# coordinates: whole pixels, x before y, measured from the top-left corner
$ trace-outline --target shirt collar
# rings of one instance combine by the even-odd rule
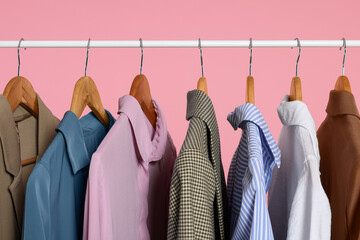
[[[311,115],[306,105],[306,104],[301,101],[289,101],[289,95],[285,95],[277,109],[278,115],[283,125],[296,125],[301,126],[307,129],[312,132],[315,132],[316,130],[315,124]]]
[[[216,130],[217,132],[217,123],[215,113],[212,102],[209,96],[204,93],[203,91],[195,89],[196,90],[189,91],[187,95],[187,105],[186,120],[190,120],[192,117],[196,117],[200,119],[205,122],[208,127],[212,130]]]
[[[247,103],[235,108],[235,110],[228,115],[227,119],[235,130],[239,127],[244,129],[246,122],[251,122],[257,125],[262,131],[266,140],[266,143],[271,151],[273,156],[274,160],[278,167],[280,167],[280,150],[277,145],[261,113],[256,106],[250,103]]]
[[[19,145],[14,118],[13,116],[13,112],[7,99],[2,95],[0,95],[0,137],[7,140],[2,142],[3,146],[5,166],[7,171],[16,177],[19,172],[21,164],[21,160],[20,156]],[[38,118],[38,155],[36,161],[38,161],[45,151],[55,135],[56,135],[55,129],[59,122],[59,121],[51,112],[46,106],[43,102],[38,94],[36,94],[38,102],[39,113]],[[16,147],[17,151],[13,151]]]
[[[81,124],[81,120],[71,111],[67,111],[64,115],[62,120],[58,126],[56,130],[62,133],[65,139],[67,151],[74,175],[81,169],[89,165],[91,156],[89,154],[86,146],[84,137],[83,132],[83,128],[86,127]],[[91,111],[87,116],[88,118],[98,122],[100,127],[106,128],[103,125]],[[111,128],[115,121],[111,114],[106,110],[105,110],[108,115],[109,119],[109,126],[108,130]]]
[[[147,128],[150,126],[147,122],[148,120],[141,107],[138,101],[133,96],[129,95],[125,95],[119,99],[119,105],[118,114],[124,113],[128,118],[131,124],[135,137],[137,146],[143,160],[147,164],[153,161],[157,161],[161,159],[165,151],[167,140],[167,128],[165,118],[161,109],[159,105],[156,100],[152,99],[152,100],[156,114],[156,124],[155,133],[152,139]]]
[[[344,115],[353,115],[359,118],[360,118],[359,114],[353,94],[347,91],[337,91],[333,90],[330,92],[329,101],[326,110],[326,112],[331,116]]]
[[[285,95],[280,104],[280,105],[277,109],[278,115],[281,121],[284,126],[299,126],[305,128],[309,133],[313,144],[312,144],[315,155],[319,158],[318,143],[316,135],[316,128],[315,123],[305,103],[301,101],[289,101],[289,95]]]

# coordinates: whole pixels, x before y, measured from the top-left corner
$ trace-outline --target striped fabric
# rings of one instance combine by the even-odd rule
[[[234,239],[239,239],[243,240],[252,239],[256,240],[273,239],[273,234],[267,206],[266,199],[266,193],[269,187],[272,171],[276,163],[280,168],[280,151],[274,140],[260,111],[253,105],[253,104],[249,103],[237,107],[234,112],[230,113],[227,119],[236,131],[239,126],[243,131],[240,142],[231,162],[228,177],[228,192],[230,215],[230,236]]]
[[[190,120],[187,134],[182,147],[174,165],[170,190],[169,216],[168,225],[168,239],[228,239],[228,232],[229,218],[227,212],[227,194],[224,173],[221,158],[219,132],[215,114],[211,100],[204,92],[197,90],[188,92],[187,114],[186,119]]]

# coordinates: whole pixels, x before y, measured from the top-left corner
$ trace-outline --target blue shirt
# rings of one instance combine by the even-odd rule
[[[83,223],[84,202],[90,161],[91,157],[109,130],[105,128],[92,112],[86,115],[79,120],[73,112],[67,111],[57,129],[57,135],[33,170],[27,183],[26,190],[24,219],[23,234],[23,239],[31,239],[35,240],[50,239],[81,239],[82,235]],[[114,124],[114,119],[108,111],[110,127]]]
[[[269,187],[272,171],[276,163],[280,168],[280,151],[274,140],[262,115],[258,109],[252,104],[248,103],[240,106],[228,115],[228,120],[235,130],[239,127],[243,130],[243,133],[240,142],[231,162],[228,177],[228,195],[230,206],[231,221],[230,228],[230,236],[234,239],[255,239],[253,240],[273,239],[273,234],[266,201],[266,193]]]

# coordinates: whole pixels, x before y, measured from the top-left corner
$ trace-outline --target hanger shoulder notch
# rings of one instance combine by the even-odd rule
[[[144,113],[151,124],[155,129],[156,127],[156,114],[154,106],[152,100],[149,82],[145,75],[141,74],[138,74],[134,79],[131,86],[129,95],[130,95],[137,99]]]
[[[33,87],[29,81],[25,77],[17,76],[9,81],[4,90],[3,94],[7,99],[11,107],[12,111],[14,111],[20,105],[28,111],[37,118],[39,113],[38,105],[38,101],[36,93]]]
[[[292,101],[299,100],[297,101],[302,101],[302,92],[301,79],[298,77],[294,77],[291,82],[290,93],[289,100]]]
[[[336,82],[334,90],[339,91],[346,91],[351,92],[351,86],[349,80],[346,76],[339,76]]]
[[[254,82],[254,78],[252,76],[248,76],[246,82],[246,90],[245,101],[246,103],[250,103],[255,104],[255,97]]]
[[[207,79],[203,77],[199,78],[199,79],[197,83],[197,89],[203,91],[207,96],[208,94],[207,83]]]

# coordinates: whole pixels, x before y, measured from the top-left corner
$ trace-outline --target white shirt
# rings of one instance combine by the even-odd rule
[[[330,239],[331,227],[331,211],[329,201],[321,184],[319,166],[320,158],[316,133],[315,124],[311,115],[306,105],[300,101],[288,101],[289,97],[286,94],[277,110],[280,120],[284,124],[278,141],[278,145],[281,151],[281,167],[274,169],[270,186],[268,198],[269,202],[269,212],[275,239],[288,239],[315,240]]]

